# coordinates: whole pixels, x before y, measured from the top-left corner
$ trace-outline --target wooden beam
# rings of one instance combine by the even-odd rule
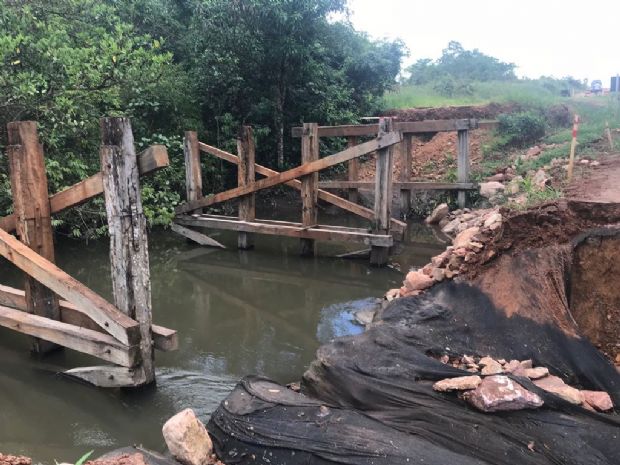
[[[454,120],[429,120],[413,122],[394,122],[394,130],[407,134],[445,132],[471,129],[475,129],[479,126],[476,119],[458,119]],[[360,125],[319,126],[319,137],[330,137],[373,136],[379,133],[379,124],[362,124]],[[293,138],[297,138],[301,137],[303,130],[301,127],[293,127],[291,133]]]
[[[8,145],[7,149],[14,209],[17,220],[16,225],[17,233],[21,241],[37,253],[51,262],[54,263],[54,248],[47,177],[42,146],[39,142],[36,122],[30,121],[8,123]],[[26,274],[25,278],[25,296],[27,312],[54,320],[59,320],[60,314],[57,296],[48,288]],[[32,351],[39,353],[47,353],[60,347],[47,341],[34,338]]]
[[[202,179],[202,173],[200,161],[200,156],[197,133],[194,131],[186,131],[184,137],[184,142],[183,147],[186,177],[186,197],[187,201],[197,200],[203,196]]]
[[[57,321],[4,306],[0,306],[0,326],[4,327],[60,345],[125,367],[134,367],[140,360],[138,346],[127,347],[109,335]]]
[[[83,310],[67,301],[59,300],[60,316],[60,321],[64,323],[95,331],[103,332],[105,331],[86,314]],[[172,351],[178,349],[178,338],[177,331],[157,325],[153,325],[153,342],[156,349],[163,351]],[[13,308],[22,311],[26,311],[25,291],[1,285],[0,286],[0,305]]]
[[[308,228],[299,223],[270,224],[262,222],[251,222],[241,221],[235,217],[224,218],[207,215],[182,215],[175,218],[175,222],[182,225],[207,228],[250,232],[269,235],[275,235],[300,238],[314,239],[324,241],[358,242],[368,245],[375,245],[389,247],[393,245],[393,237],[389,235],[373,234],[357,230],[349,231],[344,228],[333,229],[328,226],[319,225]]]
[[[0,229],[0,255],[6,259],[60,296],[82,308],[94,321],[115,338],[126,345],[132,345],[139,338],[138,323],[122,313],[103,298],[49,261],[37,254],[10,234]]]
[[[411,181],[409,182],[394,182],[393,185],[395,189],[414,191],[415,190],[474,190],[477,188],[475,183],[448,183]],[[335,181],[320,181],[318,186],[324,189],[345,189],[356,188],[362,190],[373,190],[375,187],[375,181],[356,181],[358,182],[342,181],[337,180]]]
[[[249,126],[241,126],[237,142],[237,148],[240,162],[238,165],[238,187],[244,187],[255,182],[255,147],[252,128]],[[241,197],[239,200],[238,208],[239,218],[245,221],[252,221],[256,218],[255,209],[256,202],[254,193]],[[238,248],[244,250],[253,248],[254,244],[254,239],[250,233],[244,232],[238,232]]]
[[[243,187],[239,187],[178,206],[175,210],[176,214],[181,214],[191,212],[204,207],[219,203],[244,195],[285,183],[292,180],[324,169],[360,156],[394,145],[402,140],[402,135],[398,132],[390,132],[370,141],[345,150],[330,156],[321,159],[254,182]]]
[[[303,227],[312,227],[318,223],[318,211],[317,207],[318,195],[318,171],[301,178],[302,220]],[[310,163],[319,160],[319,148],[318,127],[318,123],[304,123],[304,133],[302,137],[301,158],[302,165]],[[300,252],[302,256],[314,256],[316,252],[316,244],[314,240],[302,238],[300,241]]]
[[[410,182],[412,173],[412,162],[413,136],[410,134],[405,134],[401,146],[401,177],[400,182]],[[411,199],[412,195],[410,190],[404,189],[401,186],[400,191],[400,206],[401,218],[406,218],[411,210]]]
[[[356,158],[349,161],[347,167],[347,177],[349,181],[358,181],[359,163],[359,159]],[[352,188],[348,190],[348,200],[357,204],[359,200],[359,193],[356,188]],[[358,144],[358,138],[354,136],[347,137],[347,147],[352,147]]]
[[[392,197],[393,155],[393,146],[388,146],[377,151],[375,178],[375,201],[374,208],[375,216],[373,226],[373,232],[376,234],[389,234],[390,230],[390,225]],[[382,246],[372,245],[371,249],[370,260],[371,265],[380,266],[386,265],[389,257],[389,248]],[[392,132],[394,123],[391,118],[382,118],[379,123],[379,138],[384,134]]]
[[[108,227],[110,238],[110,263],[113,293],[115,305],[122,312],[139,323],[140,339],[141,368],[145,375],[144,385],[155,381],[154,356],[151,330],[152,318],[151,288],[146,220],[141,200],[138,169],[131,124],[127,117],[101,118],[100,124],[102,145],[100,150],[101,158],[101,170]]]
[[[226,247],[220,243],[208,236],[199,232],[186,228],[176,223],[172,223],[171,227],[172,231],[185,237],[188,239],[201,245],[221,248],[225,249]]]
[[[343,209],[368,220],[372,220],[374,214],[372,210],[347,200],[332,193],[319,189],[318,193],[319,199]],[[234,164],[240,163],[238,157],[230,153],[201,142],[199,144],[201,150],[205,152]],[[258,164],[255,165],[256,172],[267,177],[279,174],[279,172]],[[391,222],[391,227],[397,232],[402,234],[406,228],[407,224],[392,217]],[[301,191],[301,182],[297,180],[293,180],[285,183],[285,185]]]
[[[457,137],[458,148],[457,159],[457,180],[461,183],[468,183],[469,181],[470,162],[469,157],[469,134],[468,130],[459,130]],[[466,190],[458,190],[458,204],[460,209],[465,208],[466,202]]]
[[[68,188],[49,197],[50,209],[52,214],[58,213],[67,209],[80,205],[103,193],[103,187],[101,173],[98,173]],[[166,147],[162,145],[153,145],[148,148],[138,156],[138,168],[141,176],[146,175],[170,165]],[[16,227],[16,215],[12,214],[7,216],[0,218],[0,228],[8,232],[14,231]]]
[[[145,383],[145,376],[142,368],[134,369],[125,367],[109,366],[95,366],[93,367],[84,367],[71,369],[64,372],[65,375],[85,381],[98,387],[109,388],[115,388],[130,387],[143,384]]]

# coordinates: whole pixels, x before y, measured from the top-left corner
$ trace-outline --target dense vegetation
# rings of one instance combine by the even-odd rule
[[[382,96],[395,82],[405,50],[401,42],[375,41],[356,31],[346,20],[332,20],[338,14],[346,19],[347,0],[0,0],[0,149],[4,150],[6,123],[13,120],[38,120],[46,154],[51,191],[55,192],[98,170],[98,119],[105,115],[124,115],[131,118],[139,149],[156,142],[168,145],[172,167],[143,182],[143,200],[151,224],[168,223],[173,205],[179,202],[184,189],[181,148],[183,130],[198,129],[201,139],[231,149],[239,124],[253,124],[257,140],[259,162],[281,167],[298,162],[298,149],[289,136],[291,127],[305,121],[347,123],[379,109]],[[92,237],[105,233],[100,202],[94,201],[56,220],[56,227],[72,235]],[[9,212],[11,203],[5,158],[0,167],[0,215]],[[220,162],[205,166],[207,192],[223,181]]]

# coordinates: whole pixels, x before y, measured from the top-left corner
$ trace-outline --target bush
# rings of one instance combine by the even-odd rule
[[[522,148],[532,144],[544,137],[545,133],[545,122],[542,116],[535,112],[531,111],[516,113],[499,115],[498,120],[498,132],[504,146],[508,146]]]

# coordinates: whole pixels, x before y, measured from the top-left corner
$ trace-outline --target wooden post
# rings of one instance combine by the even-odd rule
[[[8,123],[8,154],[12,194],[17,222],[16,227],[18,236],[23,243],[50,262],[54,262],[54,249],[47,179],[42,145],[39,142],[36,122],[26,121]],[[26,274],[25,281],[25,294],[28,312],[55,320],[60,320],[60,314],[58,298],[55,293]],[[35,338],[33,345],[33,352],[44,353],[60,347],[55,344]]]
[[[318,172],[314,172],[301,178],[302,185],[301,189],[302,205],[302,225],[305,227],[315,226],[318,222],[318,212],[317,208],[318,196]],[[301,159],[302,165],[315,161],[319,159],[319,148],[318,127],[318,123],[304,123],[303,128]],[[302,256],[312,256],[316,253],[315,239],[300,239]]]
[[[237,142],[239,160],[238,171],[238,186],[242,187],[255,181],[255,147],[252,128],[249,126],[241,126]],[[243,221],[253,221],[255,218],[255,194],[253,193],[240,197],[239,202],[239,219]],[[238,232],[238,248],[243,249],[251,249],[254,245],[253,233],[242,232]]]
[[[349,160],[347,167],[348,169],[348,181],[358,181],[359,159],[355,158],[356,159]],[[348,190],[348,200],[351,202],[358,203],[359,197],[357,188],[352,188]],[[355,136],[347,137],[347,147],[349,148],[355,146],[358,142],[358,138]]]
[[[457,132],[458,142],[457,169],[457,181],[460,183],[469,183],[469,178],[470,163],[469,156],[469,135],[468,130],[460,130]],[[458,202],[459,208],[464,208],[466,204],[466,191],[458,191]]]
[[[571,143],[570,150],[568,170],[568,181],[570,182],[573,176],[574,160],[576,147],[577,143],[577,137],[579,121],[579,117],[576,113],[574,117],[574,122],[573,126]]]
[[[186,191],[187,201],[192,201],[197,200],[203,197],[202,182],[202,177],[200,159],[199,143],[196,131],[186,131],[184,137],[184,155],[186,174]],[[201,210],[196,213],[202,213]]]
[[[410,134],[404,134],[403,142],[401,144],[401,181],[406,182],[411,182],[411,175],[413,136]],[[411,198],[412,194],[411,190],[401,189],[400,194],[400,209],[401,217],[406,219],[407,216],[411,208]]]
[[[375,192],[375,198],[374,211],[375,215],[373,229],[373,233],[378,234],[390,234],[390,228],[392,193],[393,145],[379,150],[378,149],[376,157]],[[381,266],[386,265],[389,257],[389,247],[371,246],[370,262],[373,266]],[[378,138],[382,137],[393,130],[393,122],[391,118],[380,118]]]
[[[606,121],[606,133],[610,149],[610,151],[613,151],[614,150],[614,146],[612,137],[608,121]]]
[[[152,333],[151,290],[146,223],[141,201],[137,161],[130,121],[126,118],[102,118],[100,125],[101,130],[102,146],[100,151],[105,203],[110,237],[110,257],[114,302],[117,308],[138,322],[140,327],[140,338],[141,366],[136,371],[136,384],[148,384],[155,381]]]

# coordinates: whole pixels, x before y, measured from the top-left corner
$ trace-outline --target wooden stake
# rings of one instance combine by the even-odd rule
[[[237,142],[239,158],[240,162],[238,166],[238,186],[243,187],[255,181],[255,145],[253,137],[253,129],[249,126],[241,126]],[[255,194],[252,193],[239,198],[239,219],[245,221],[252,221],[256,218],[255,209]],[[243,250],[253,248],[254,244],[254,238],[251,233],[243,232],[238,232],[238,248]]]
[[[355,159],[349,160],[347,167],[349,181],[358,181],[359,159]],[[359,198],[359,194],[357,188],[353,188],[348,190],[348,200],[351,202],[358,203]],[[347,137],[347,147],[349,148],[355,146],[358,142],[358,138],[355,136]],[[317,136],[318,138],[318,131]]]
[[[184,154],[186,174],[186,190],[187,202],[197,200],[203,197],[202,182],[202,177],[197,133],[194,131],[186,131],[184,138]]]
[[[311,227],[317,225],[318,219],[318,212],[317,208],[318,196],[318,171],[301,178],[302,216],[302,226],[307,227]],[[302,165],[315,161],[319,159],[319,148],[318,127],[318,123],[304,123],[303,128],[301,159]],[[301,239],[301,256],[314,256],[316,252],[316,245],[314,239]]]
[[[575,153],[577,142],[577,137],[579,122],[579,116],[575,113],[572,133],[572,137],[570,151],[568,170],[568,181],[570,182],[573,176],[574,160]]]
[[[457,181],[460,183],[469,183],[469,171],[470,167],[469,152],[469,134],[468,130],[460,130],[457,132],[458,144],[457,167]],[[457,197],[459,208],[465,208],[466,202],[466,191],[463,190],[458,192]]]
[[[126,118],[103,118],[100,125],[102,142],[101,153],[101,170],[103,178],[104,194],[110,237],[110,256],[114,301],[119,310],[136,320],[140,327],[140,350],[142,358],[142,369],[144,373],[144,385],[155,381],[152,335],[151,290],[146,223],[141,202],[137,161],[130,121]]]
[[[390,226],[392,195],[393,145],[377,150],[376,160],[375,189],[375,204],[374,208],[375,216],[373,231],[376,234],[390,234]],[[389,247],[383,247],[371,246],[370,264],[376,266],[382,266],[387,263],[389,256]],[[393,122],[391,118],[381,118],[379,125],[379,137],[393,131]]]
[[[609,124],[610,123],[606,122],[606,134],[607,136],[610,149],[610,151],[612,151],[614,150],[614,146],[612,137],[610,129]]]
[[[404,134],[402,143],[401,144],[401,175],[400,177],[402,182],[411,182],[412,149],[413,145],[413,136],[410,134]],[[411,208],[411,198],[412,194],[410,190],[401,189],[400,194],[400,210],[402,218],[406,218]]]
[[[16,228],[20,240],[38,254],[50,261],[54,262],[54,248],[47,178],[42,145],[39,142],[36,121],[8,123],[8,152],[11,186],[16,217]],[[59,302],[56,294],[27,274],[25,280],[27,312],[54,320],[60,320]],[[60,347],[50,342],[35,338],[33,342],[33,352],[45,353]]]

